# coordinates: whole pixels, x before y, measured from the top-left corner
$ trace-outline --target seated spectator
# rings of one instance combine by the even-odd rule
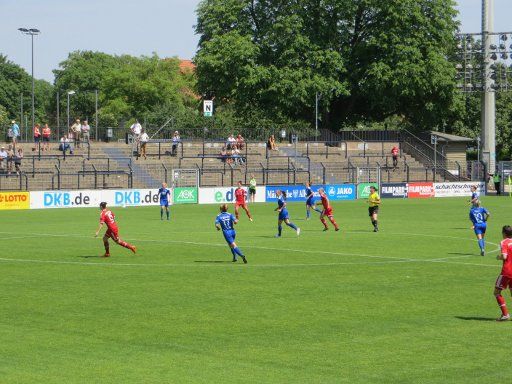
[[[22,148],[18,148],[17,152],[14,156],[14,162],[16,174],[19,175],[21,171],[21,162],[23,158],[23,150]]]
[[[178,131],[175,131],[173,136],[172,139],[172,145],[171,156],[176,156],[178,147],[181,141],[181,139]]]
[[[227,151],[226,163],[231,164],[233,163],[233,151],[229,149]]]
[[[59,150],[62,151],[64,155],[68,149],[70,152],[70,154],[73,154],[73,148],[72,146],[69,138],[65,136],[64,136],[60,139]]]
[[[239,149],[235,147],[232,154],[234,163],[240,165],[244,164],[245,161],[244,160]]]
[[[11,173],[13,169],[14,157],[15,153],[14,152],[13,145],[11,144],[8,145],[7,154],[7,171],[9,175]]]
[[[243,150],[244,148],[244,139],[241,134],[238,134],[237,139],[236,137],[237,147],[239,150]]]
[[[226,144],[227,149],[230,150],[234,149],[234,148],[236,145],[236,140],[233,135],[232,133],[228,138]]]
[[[4,171],[6,167],[6,164],[8,155],[6,151],[4,146],[1,146],[0,149],[0,170]]]
[[[278,150],[277,146],[276,145],[274,135],[271,135],[268,140],[267,144],[267,148],[270,150],[274,150],[272,151]]]
[[[220,154],[220,159],[222,162],[226,162],[227,158],[227,152],[226,147],[222,147]]]

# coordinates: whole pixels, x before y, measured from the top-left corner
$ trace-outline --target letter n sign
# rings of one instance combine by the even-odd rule
[[[211,100],[204,100],[204,106],[203,104],[204,110],[204,116],[207,117],[211,117],[213,114],[213,101]]]

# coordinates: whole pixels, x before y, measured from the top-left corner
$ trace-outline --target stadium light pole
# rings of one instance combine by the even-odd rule
[[[318,141],[318,116],[319,110],[318,112],[319,106],[319,100],[320,96],[318,92],[316,92],[315,96],[315,141]]]
[[[71,90],[67,92],[67,127],[69,130],[70,122],[70,95],[74,95],[76,92],[73,90]]]
[[[33,28],[18,28],[19,31],[24,34],[27,35],[31,36],[31,64],[32,86],[32,127],[36,126],[35,125],[35,99],[34,92],[35,94],[34,65],[34,36],[39,34],[41,33],[39,29]]]

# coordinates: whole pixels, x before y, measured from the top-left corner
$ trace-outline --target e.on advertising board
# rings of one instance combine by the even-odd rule
[[[0,192],[0,210],[8,210],[29,209],[30,207],[30,196],[29,192]]]
[[[234,202],[235,198],[234,192],[236,188],[234,187],[218,187],[214,188],[199,188],[199,204],[209,204],[230,203]],[[260,186],[256,188],[255,202],[265,202],[265,187]],[[246,188],[247,194],[247,200],[250,200],[249,192]]]
[[[430,198],[435,196],[434,188],[434,184],[431,182],[420,182],[416,183],[408,183],[408,198]]]

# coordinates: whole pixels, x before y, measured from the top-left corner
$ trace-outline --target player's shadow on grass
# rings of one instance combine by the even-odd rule
[[[477,256],[473,253],[469,253],[457,252],[448,252],[447,254],[451,255],[468,256]]]
[[[93,255],[84,255],[80,256],[77,256],[77,257],[86,259],[91,258],[104,258],[103,256]]]
[[[471,321],[496,321],[496,319],[495,318],[487,317],[469,316],[456,316],[454,317],[460,320]]]
[[[208,264],[225,263],[232,263],[232,261],[226,260],[196,260],[195,263],[204,263]]]

